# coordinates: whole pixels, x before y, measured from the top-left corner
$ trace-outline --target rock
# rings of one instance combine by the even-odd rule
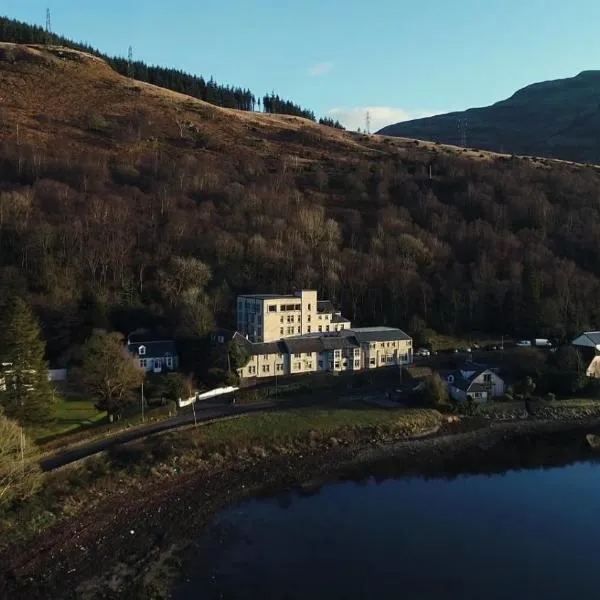
[[[600,436],[593,434],[587,434],[586,436],[586,440],[589,446],[594,450],[600,450]]]

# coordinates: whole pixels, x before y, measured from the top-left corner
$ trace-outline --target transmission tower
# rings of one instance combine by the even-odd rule
[[[462,119],[458,119],[459,141],[459,146],[463,147],[467,147],[467,121]]]
[[[50,44],[51,38],[51,15],[50,10],[48,7],[46,10],[46,24],[45,28],[46,36],[46,44]]]
[[[133,49],[131,45],[130,44],[128,51],[128,64],[127,71],[128,77],[133,78]]]
[[[367,110],[366,115],[365,121],[366,129],[366,133],[369,134],[370,134],[370,125],[371,123],[370,114]]]

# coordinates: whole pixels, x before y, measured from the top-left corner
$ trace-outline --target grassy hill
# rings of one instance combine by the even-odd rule
[[[584,71],[575,77],[533,84],[518,91],[511,97],[487,107],[452,113],[390,125],[380,130],[381,134],[415,138],[453,144],[461,144],[461,135],[458,124],[459,120],[466,121],[467,143],[469,147],[512,153],[554,157],[582,162],[600,163],[600,143],[597,138],[600,127],[600,71]]]
[[[52,360],[67,360],[93,326],[112,327],[127,331],[143,326],[163,329],[168,335],[203,335],[215,324],[232,325],[236,292],[288,290],[307,285],[333,299],[356,324],[385,323],[415,331],[427,325],[447,333],[473,330],[516,334],[564,334],[598,323],[600,212],[598,208],[600,177],[597,169],[558,161],[511,157],[410,140],[348,133],[294,116],[272,115],[223,108],[119,75],[98,57],[61,47],[0,44],[0,306],[10,294],[26,295],[43,321]]]

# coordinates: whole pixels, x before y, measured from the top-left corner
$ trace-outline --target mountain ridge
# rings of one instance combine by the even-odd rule
[[[600,163],[600,142],[597,135],[600,131],[600,70],[585,70],[572,77],[533,83],[518,90],[509,97],[485,107],[476,107],[435,116],[398,123],[384,127],[378,134],[413,138],[461,146],[465,135],[468,147],[484,149],[490,151],[549,157],[585,163]],[[458,121],[464,122],[462,131]]]

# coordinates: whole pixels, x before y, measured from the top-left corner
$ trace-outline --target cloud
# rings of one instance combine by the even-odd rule
[[[373,133],[388,125],[404,121],[436,115],[448,111],[436,110],[408,110],[396,107],[376,106],[368,106],[366,107],[355,107],[347,108],[343,107],[330,109],[327,113],[331,118],[339,120],[343,126],[350,130],[365,129],[366,125],[366,114],[369,113],[370,119],[370,131]]]
[[[331,72],[334,67],[334,62],[321,62],[311,67],[308,72],[310,76],[322,76],[327,74]]]

